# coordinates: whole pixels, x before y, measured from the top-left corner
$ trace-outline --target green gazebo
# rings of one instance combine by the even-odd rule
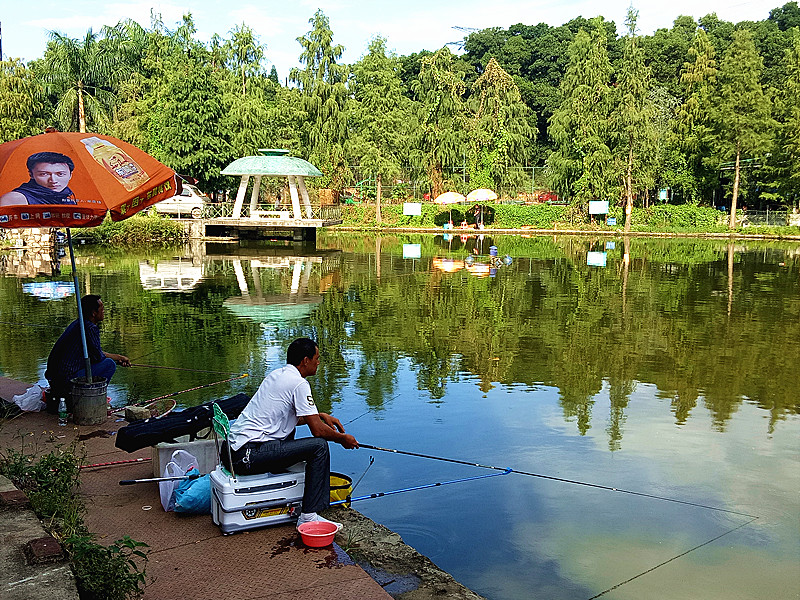
[[[259,149],[260,156],[251,156],[237,159],[222,170],[221,174],[242,177],[234,204],[232,218],[240,219],[250,176],[255,177],[254,183],[250,198],[250,218],[255,220],[266,218],[303,220],[303,216],[300,203],[301,196],[304,205],[307,219],[313,219],[312,209],[304,177],[321,177],[322,173],[316,167],[306,160],[288,155],[288,149]],[[261,179],[265,176],[287,177],[291,199],[292,211],[259,211],[257,207]]]

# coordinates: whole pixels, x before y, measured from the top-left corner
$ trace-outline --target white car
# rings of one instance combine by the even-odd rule
[[[158,213],[171,214],[179,216],[187,216],[191,215],[192,218],[201,218],[205,204],[211,200],[195,186],[184,182],[182,185],[182,190],[180,194],[156,203],[153,206]]]

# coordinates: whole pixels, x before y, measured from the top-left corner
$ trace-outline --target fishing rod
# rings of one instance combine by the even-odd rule
[[[227,372],[212,370],[204,370],[188,368],[153,365],[145,364],[131,363],[129,367],[139,367],[157,369],[174,370],[195,372],[202,373],[228,374],[232,375],[236,375],[238,373]]]
[[[143,462],[152,460],[151,457],[144,457],[135,459],[115,461],[103,463],[99,463],[87,465],[80,465],[78,469],[96,468],[116,465]]]
[[[30,324],[32,323],[21,323],[9,321],[0,321],[0,324],[6,324],[27,327],[41,328],[62,329],[62,326],[58,325]]]
[[[169,481],[190,480],[197,479],[202,476],[198,473],[181,476],[161,477],[126,480],[119,481],[119,485],[131,485],[140,483],[159,482]]]
[[[412,491],[445,485],[494,477],[499,476],[506,475],[512,472],[512,469],[506,469],[501,472],[484,475],[476,476],[426,484],[405,488],[370,494],[353,498],[349,496],[346,499],[330,503],[331,506],[357,501],[382,497],[390,495]]]
[[[622,493],[697,507],[752,518],[758,516],[750,514],[718,507],[646,493],[633,491],[615,487],[541,474],[514,469],[510,469],[510,472],[522,475],[545,479]],[[499,467],[430,455],[380,447],[367,444],[359,443],[359,448],[367,448],[380,451],[406,455],[488,469],[506,471],[506,467]]]
[[[227,382],[233,381],[250,376],[246,373],[235,377],[202,385],[179,391],[129,405],[113,410],[112,413],[120,413],[126,409],[124,408],[141,406],[147,404],[160,400],[172,397],[184,393],[197,390]]]

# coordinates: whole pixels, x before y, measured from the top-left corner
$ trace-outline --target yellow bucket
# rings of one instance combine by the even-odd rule
[[[330,474],[330,500],[332,503],[337,501],[346,500],[352,491],[352,479],[348,476],[340,473],[332,472]],[[343,506],[350,508],[350,502],[346,502]]]

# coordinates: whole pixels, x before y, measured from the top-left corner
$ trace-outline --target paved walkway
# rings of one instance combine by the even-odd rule
[[[223,536],[208,516],[183,516],[162,510],[156,482],[121,486],[119,480],[153,477],[151,460],[120,465],[82,469],[79,493],[84,497],[87,510],[85,521],[100,543],[109,544],[126,535],[149,546],[145,599],[162,600],[173,598],[244,600],[340,600],[344,598],[355,600],[387,599],[392,597],[336,545],[319,549],[305,547],[293,526],[286,525]],[[149,448],[130,454],[114,447],[115,432],[126,423],[109,418],[103,425],[58,427],[56,416],[43,413],[26,413],[0,424],[0,451],[10,447],[30,453],[43,454],[76,441],[85,452],[84,465],[151,457]],[[18,568],[4,560],[5,566],[0,574],[0,597],[7,598],[8,582],[19,579],[11,570]],[[0,545],[17,557],[26,540],[3,538]],[[0,377],[0,397],[10,399],[10,390],[16,382]],[[12,512],[4,509],[0,513],[0,531],[6,531]],[[61,583],[72,586],[70,573]],[[346,540],[344,531],[336,540]]]

